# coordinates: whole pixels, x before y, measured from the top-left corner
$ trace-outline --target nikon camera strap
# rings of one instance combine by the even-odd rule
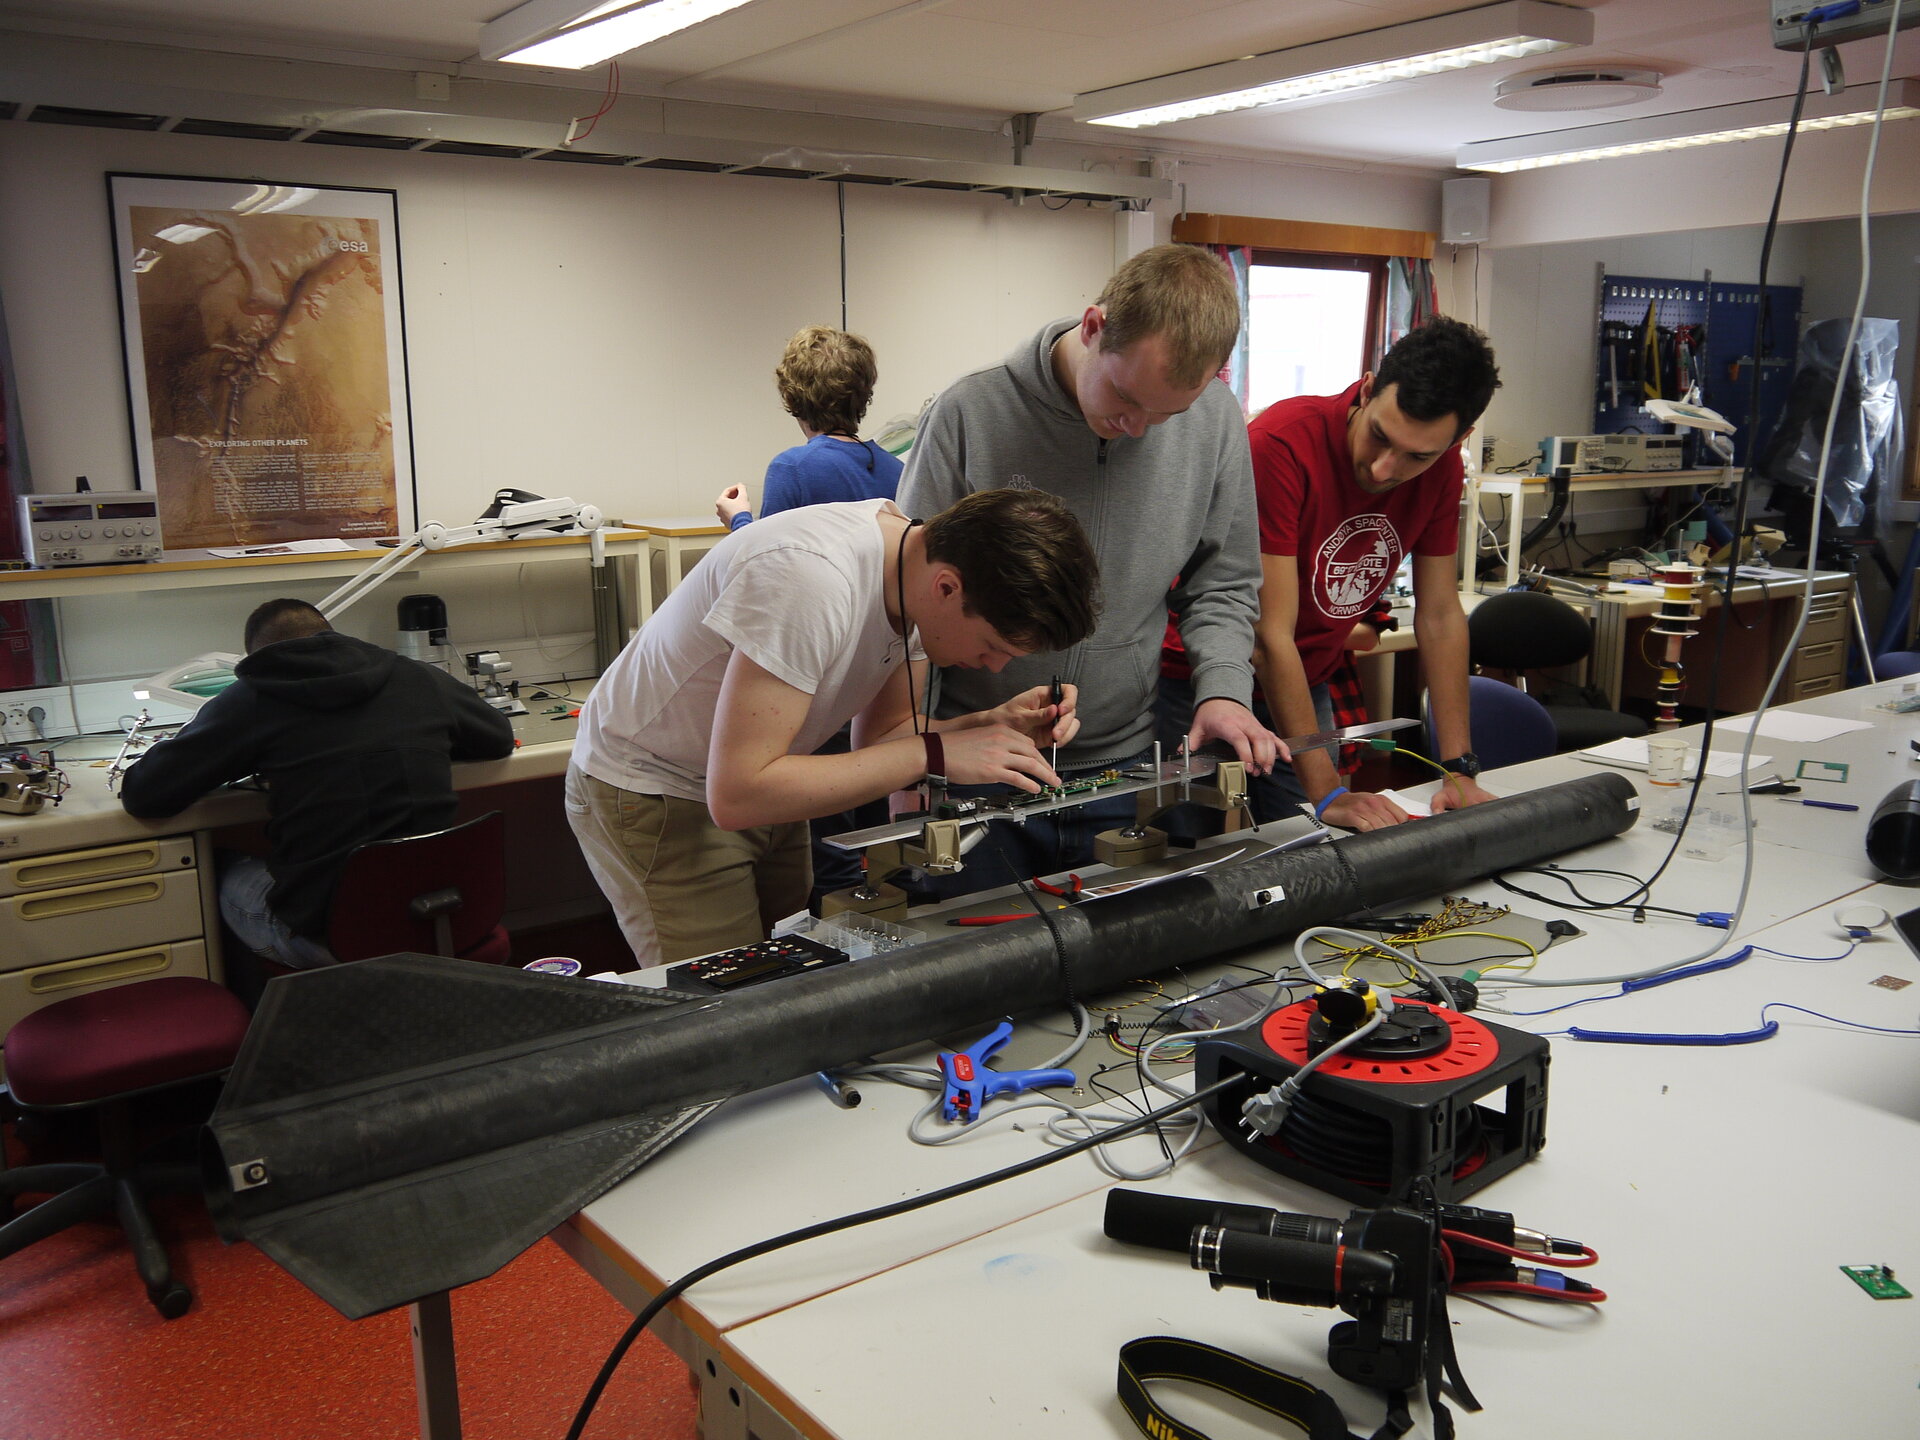
[[[1179,1380],[1204,1385],[1234,1397],[1298,1426],[1310,1440],[1356,1440],[1333,1396],[1302,1378],[1286,1374],[1217,1347],[1177,1337],[1153,1335],[1123,1344],[1119,1355],[1118,1394],[1124,1408],[1148,1440],[1209,1440],[1205,1433],[1170,1416],[1151,1396],[1146,1383],[1156,1380]],[[1388,1395],[1389,1414],[1370,1440],[1394,1440],[1413,1428],[1404,1393]]]

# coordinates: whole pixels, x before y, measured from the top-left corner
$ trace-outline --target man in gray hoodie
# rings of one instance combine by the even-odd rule
[[[1083,525],[1099,557],[1103,605],[1097,632],[1070,651],[1017,658],[1001,672],[943,671],[940,715],[985,709],[1054,678],[1078,686],[1079,736],[1058,758],[1062,778],[1136,761],[1150,753],[1159,652],[1170,607],[1191,660],[1196,704],[1189,742],[1224,741],[1259,774],[1286,756],[1276,737],[1251,714],[1252,653],[1261,574],[1253,483],[1244,418],[1231,392],[1213,380],[1239,333],[1239,306],[1233,280],[1221,262],[1199,247],[1163,244],[1128,260],[1081,315],[1053,321],[1001,363],[964,376],[935,398],[909,455],[898,498],[908,514],[932,515],[971,491],[1005,487],[1042,489],[1063,499]],[[1015,826],[990,826],[990,842],[1009,853],[996,860],[984,844],[970,854],[967,872],[940,888],[955,893],[1088,862],[1094,833],[1132,817],[1131,800],[1125,797]]]

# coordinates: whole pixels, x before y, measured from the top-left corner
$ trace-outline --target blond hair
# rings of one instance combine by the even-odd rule
[[[1097,299],[1106,317],[1098,348],[1105,352],[1119,351],[1148,336],[1163,336],[1169,353],[1168,380],[1178,387],[1199,385],[1226,363],[1238,336],[1241,316],[1237,288],[1228,267],[1202,247],[1177,243],[1154,246],[1132,257],[1114,273]]]
[[[877,365],[873,350],[865,338],[833,328],[815,325],[803,328],[788,341],[774,376],[782,404],[789,414],[817,433],[855,436],[869,404],[877,378]]]

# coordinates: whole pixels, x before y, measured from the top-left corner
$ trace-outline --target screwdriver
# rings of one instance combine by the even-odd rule
[[[1059,716],[1058,707],[1063,703],[1063,691],[1060,679],[1057,673],[1052,676],[1049,692],[1049,704],[1055,708],[1054,721],[1057,728]],[[1057,757],[1058,747],[1057,740],[1051,746],[1049,767],[1054,769],[1057,777]]]

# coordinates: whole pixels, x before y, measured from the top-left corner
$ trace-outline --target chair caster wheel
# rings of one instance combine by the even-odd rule
[[[149,1300],[164,1319],[171,1320],[184,1316],[192,1305],[193,1298],[189,1289],[175,1280],[163,1286],[148,1286]]]

